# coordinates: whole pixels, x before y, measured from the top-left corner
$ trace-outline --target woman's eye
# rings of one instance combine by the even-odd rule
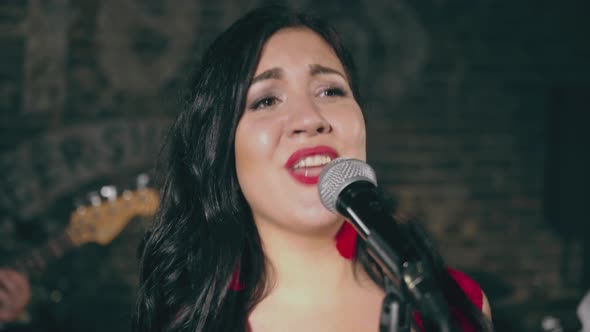
[[[322,91],[321,96],[331,97],[334,96],[338,96],[343,97],[341,96],[346,96],[346,91],[340,88],[335,87],[333,88],[329,88],[325,90]]]
[[[272,106],[279,100],[275,97],[264,97],[254,102],[250,108],[254,110],[256,110]]]

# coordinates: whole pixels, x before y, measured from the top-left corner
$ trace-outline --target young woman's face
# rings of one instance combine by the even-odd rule
[[[250,206],[257,226],[272,225],[292,231],[310,233],[321,229],[333,231],[342,219],[328,211],[321,203],[317,187],[318,177],[324,165],[336,157],[348,157],[366,160],[366,136],[364,119],[359,106],[354,98],[342,64],[333,50],[319,35],[309,29],[291,28],[281,30],[272,36],[264,46],[252,83],[247,93],[246,108],[238,125],[235,140],[235,151],[237,175],[243,193]]]

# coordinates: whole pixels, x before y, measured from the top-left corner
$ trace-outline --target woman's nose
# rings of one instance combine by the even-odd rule
[[[311,136],[332,132],[332,127],[329,121],[322,113],[321,107],[310,98],[303,98],[306,100],[301,100],[296,104],[292,110],[292,116],[290,122],[290,131],[291,135],[298,135],[303,134]]]

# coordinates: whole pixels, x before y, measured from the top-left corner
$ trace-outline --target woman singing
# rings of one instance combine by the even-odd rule
[[[324,165],[339,156],[366,160],[366,131],[353,62],[334,30],[322,21],[277,5],[254,10],[239,20],[218,37],[205,53],[191,89],[190,100],[178,116],[169,135],[167,167],[160,210],[142,253],[141,286],[135,322],[136,331],[298,331],[378,331],[382,305],[385,294],[379,269],[344,218],[328,211],[320,201],[317,188],[318,177]],[[479,287],[459,272],[452,273],[471,300],[474,311],[459,306],[465,331],[483,330],[484,312],[489,316],[489,308]],[[416,330],[420,329],[419,314],[415,314]]]

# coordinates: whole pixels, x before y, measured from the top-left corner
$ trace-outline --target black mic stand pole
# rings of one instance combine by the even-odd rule
[[[411,332],[412,320],[409,307],[406,303],[401,295],[400,291],[388,277],[384,280],[386,295],[383,301],[380,323],[380,332]]]
[[[411,332],[412,320],[408,298],[413,291],[415,297],[421,296],[419,288],[424,279],[428,279],[423,274],[426,269],[423,261],[401,263],[398,257],[378,234],[369,232],[367,236],[361,236],[365,241],[370,253],[379,263],[385,275],[385,287],[386,295],[383,301],[380,325],[380,332]],[[442,296],[436,297],[441,294],[427,294],[428,298],[424,297],[420,300],[427,302],[427,311],[420,311],[425,331],[451,332],[456,330],[455,326],[451,329],[452,323],[446,302]],[[398,285],[394,285],[394,280],[398,280]]]
[[[380,322],[380,332],[411,332],[412,319],[409,305],[405,295],[407,291],[402,273],[402,265],[399,258],[378,234],[371,232],[352,210],[347,209],[353,220],[356,218],[358,222],[353,222],[352,224],[366,244],[372,257],[379,263],[385,275],[384,282],[386,295],[383,301]],[[398,280],[398,285],[394,284],[394,280]]]

